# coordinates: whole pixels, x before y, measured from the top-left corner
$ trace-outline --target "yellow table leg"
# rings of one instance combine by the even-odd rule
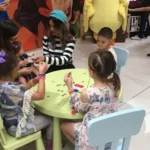
[[[62,140],[61,135],[60,122],[59,118],[55,118],[54,116],[53,121],[53,150],[62,150]]]

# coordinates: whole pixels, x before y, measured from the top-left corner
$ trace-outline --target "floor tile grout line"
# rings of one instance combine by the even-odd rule
[[[135,95],[125,102],[120,105],[119,104],[119,108],[131,100],[139,95],[145,91],[150,88],[150,86],[149,86],[143,90],[139,93]]]
[[[150,113],[150,112],[145,115],[146,116],[148,116]]]
[[[123,73],[121,75],[125,76],[130,78],[144,83],[150,85],[150,83],[148,83],[139,79],[132,77]]]

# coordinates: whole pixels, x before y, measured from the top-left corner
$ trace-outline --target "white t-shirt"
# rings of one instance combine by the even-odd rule
[[[107,51],[110,51],[114,57],[114,58],[117,64],[117,55],[113,48],[111,46],[110,49]]]

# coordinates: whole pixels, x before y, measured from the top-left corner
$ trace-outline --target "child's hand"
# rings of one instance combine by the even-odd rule
[[[41,63],[39,62],[44,62],[44,56],[40,56],[36,58],[33,58],[32,61],[37,64]]]
[[[40,62],[39,65],[39,74],[45,74],[46,70],[47,72],[48,64],[44,62]]]
[[[38,76],[33,79],[35,84],[39,83],[39,77]]]
[[[30,54],[28,54],[28,57],[33,57],[34,55],[34,53]]]
[[[128,9],[129,12],[135,12],[135,10],[133,9]]]
[[[27,75],[31,73],[32,73],[32,68],[30,67],[24,67],[26,68],[21,68],[23,69],[19,70],[19,74],[22,75]]]
[[[7,11],[8,7],[7,3],[3,2],[0,2],[0,11]]]
[[[68,88],[69,89],[73,88],[72,87],[72,75],[70,71],[69,73],[67,73],[64,77],[64,81]]]
[[[18,66],[19,64],[19,68],[22,67],[26,66],[28,62],[24,61],[25,60],[20,60]]]

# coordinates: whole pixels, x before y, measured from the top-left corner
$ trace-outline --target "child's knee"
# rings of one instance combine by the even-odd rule
[[[67,124],[69,123],[66,122],[62,122],[61,125],[61,129],[62,131],[66,131],[68,126]]]
[[[60,124],[62,125],[60,126],[61,130],[64,130],[65,126],[65,123],[64,122]]]

